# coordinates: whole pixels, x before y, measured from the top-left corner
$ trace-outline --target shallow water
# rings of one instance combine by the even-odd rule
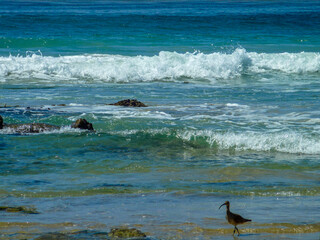
[[[233,228],[225,221],[225,210],[217,208],[228,199],[231,203],[231,210],[253,221],[238,228],[244,239],[314,239],[319,238],[320,154],[320,100],[319,5],[318,1],[295,1],[289,5],[282,1],[156,2],[63,2],[54,1],[34,2],[0,2],[0,114],[6,123],[14,124],[36,122],[64,126],[59,130],[35,134],[18,134],[9,129],[0,130],[0,206],[26,206],[36,208],[39,214],[1,212],[0,230],[2,239],[32,239],[46,232],[61,232],[85,239],[97,239],[97,232],[107,233],[114,226],[137,227],[154,239],[232,239]],[[147,108],[129,108],[107,105],[128,98],[135,98],[147,104]],[[84,118],[93,123],[94,132],[73,129],[69,126],[78,118]]]

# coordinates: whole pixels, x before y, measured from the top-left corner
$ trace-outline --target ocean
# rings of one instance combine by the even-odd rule
[[[110,229],[118,227],[137,228],[153,239],[232,239],[233,226],[225,220],[225,208],[218,209],[226,200],[231,202],[231,211],[253,220],[239,227],[241,239],[319,239],[320,233],[320,1],[310,0],[282,1],[278,0],[152,1],[112,1],[2,0],[0,4],[0,114],[6,124],[43,123],[62,126],[62,129],[30,134],[16,132],[9,128],[0,129],[0,206],[34,208],[38,214],[29,214],[23,211],[0,211],[0,239],[35,239],[47,233],[60,233],[72,239],[105,239]],[[93,124],[95,132],[71,128],[71,124],[78,118],[84,118]],[[137,99],[148,106],[139,108],[108,105],[124,99]]]

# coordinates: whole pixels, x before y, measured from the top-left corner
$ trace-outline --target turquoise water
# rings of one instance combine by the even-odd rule
[[[0,114],[6,123],[24,123],[37,122],[64,126],[59,130],[37,134],[18,134],[9,129],[0,130],[0,206],[33,206],[40,214],[29,215],[20,213],[1,212],[0,234],[3,239],[33,239],[42,233],[59,231],[68,233],[80,230],[107,231],[116,226],[137,227],[154,239],[231,239],[232,227],[225,220],[225,211],[217,208],[228,199],[231,203],[231,210],[253,220],[253,222],[239,227],[244,239],[318,239],[320,230],[320,174],[320,100],[320,1],[223,1],[14,1],[0,1]],[[107,105],[127,98],[135,98],[147,104],[147,108],[129,108]],[[78,118],[84,118],[93,123],[95,133],[73,129],[69,126]],[[84,239],[97,239],[88,232]]]

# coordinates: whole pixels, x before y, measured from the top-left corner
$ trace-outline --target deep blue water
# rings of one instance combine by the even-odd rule
[[[106,231],[115,226],[138,227],[154,239],[224,239],[232,234],[232,227],[225,222],[224,211],[217,209],[226,200],[231,201],[231,210],[254,220],[238,229],[249,239],[315,239],[319,236],[320,163],[320,1],[208,1],[0,1],[0,114],[6,124],[43,123],[64,126],[59,130],[35,134],[20,134],[7,127],[0,131],[0,206],[26,206],[35,208],[41,213],[34,215],[6,212],[0,212],[0,236],[4,239],[32,239],[44,232],[87,230]],[[129,108],[107,105],[126,98],[137,99],[147,104],[147,108]],[[95,132],[75,130],[69,126],[78,118],[85,118],[93,124]],[[27,222],[34,224],[32,229],[24,230]],[[96,239],[89,233],[83,233],[86,239]]]
[[[40,50],[47,55],[61,55],[91,53],[99,53],[130,55],[152,55],[157,54],[161,51],[176,51],[181,53],[199,51],[206,53],[221,51],[228,51],[240,46],[250,51],[263,52],[284,52],[317,51],[319,44],[320,5],[318,1],[259,1],[144,1],[139,2],[115,1],[70,1],[64,2],[48,1],[2,1],[0,7],[1,15],[0,28],[1,42],[1,55],[6,56],[10,53],[14,54]]]

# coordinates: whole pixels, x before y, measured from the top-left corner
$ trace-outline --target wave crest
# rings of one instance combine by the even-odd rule
[[[139,144],[149,145],[161,141],[163,146],[167,146],[167,147],[180,145],[188,149],[193,148],[197,149],[206,148],[215,152],[231,151],[234,152],[253,151],[260,152],[277,152],[293,154],[320,154],[320,142],[318,138],[305,136],[295,132],[288,133],[288,132],[271,133],[247,132],[242,133],[226,132],[218,132],[211,130],[178,130],[162,129],[158,130],[155,129],[151,130],[135,130],[116,132],[111,133],[114,135],[120,135],[130,137],[132,141],[142,141],[144,142]]]
[[[206,54],[198,52],[193,53],[161,52],[157,55],[153,56],[136,56],[106,55],[82,55],[74,56],[46,57],[38,54],[34,54],[24,57],[20,56],[0,57],[0,81],[6,81],[12,79],[40,79],[43,81],[73,81],[114,82],[140,82],[163,81],[179,81],[182,79],[205,80],[214,82],[218,79],[228,79],[238,77],[244,74],[253,74],[271,71],[280,71],[286,73],[315,73],[320,72],[320,53],[276,53],[272,54],[262,53],[248,52],[244,49],[238,48],[234,52],[229,54],[215,52],[217,53]]]

